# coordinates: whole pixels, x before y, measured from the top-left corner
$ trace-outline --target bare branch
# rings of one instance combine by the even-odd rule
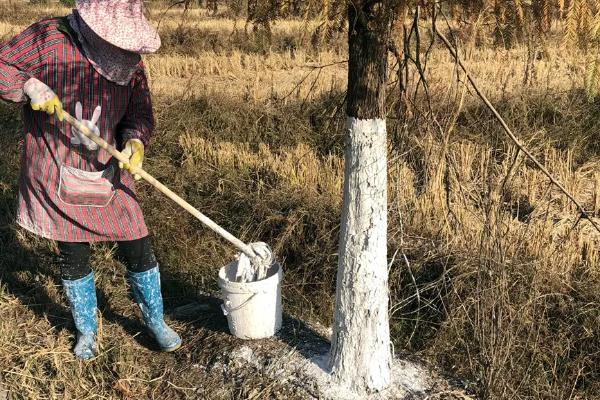
[[[511,141],[533,162],[542,173],[547,176],[550,180],[577,208],[582,217],[588,220],[596,230],[600,233],[600,226],[595,222],[584,208],[574,196],[567,191],[564,187],[524,145],[520,141],[511,130],[505,121],[488,99],[480,90],[475,81],[462,62],[455,48],[443,34],[437,28],[434,24],[433,29],[435,33],[442,41],[465,74],[468,80],[478,96],[494,115]]]

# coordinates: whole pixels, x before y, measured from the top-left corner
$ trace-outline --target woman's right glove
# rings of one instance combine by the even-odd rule
[[[141,140],[137,139],[129,139],[126,143],[123,150],[120,152],[129,159],[129,163],[119,162],[119,168],[127,170],[131,172],[132,169],[138,168],[142,168],[143,163],[144,159],[144,145]],[[133,174],[135,180],[140,180],[141,176],[137,174]]]
[[[29,97],[32,109],[45,112],[50,115],[55,113],[60,122],[64,119],[62,105],[56,94],[52,90],[52,89],[42,82],[35,78],[31,78],[25,82],[23,89],[25,94]]]

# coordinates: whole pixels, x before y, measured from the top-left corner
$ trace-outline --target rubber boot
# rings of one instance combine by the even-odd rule
[[[74,352],[77,357],[81,359],[86,360],[93,358],[97,352],[96,340],[97,326],[97,301],[93,273],[91,273],[84,277],[76,280],[69,280],[63,279],[62,281],[66,295],[69,301],[73,317],[77,331],[77,342],[74,348]]]
[[[163,301],[160,286],[160,278],[159,267],[157,266],[149,270],[141,273],[129,272],[128,276],[134,299],[140,308],[145,325],[156,340],[162,351],[170,352],[178,349],[181,345],[181,339],[165,322],[163,318]]]

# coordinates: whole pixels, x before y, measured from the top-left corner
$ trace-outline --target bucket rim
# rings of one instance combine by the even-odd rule
[[[223,290],[233,293],[230,289],[236,290],[240,290],[240,294],[252,293],[269,291],[273,286],[275,279],[279,285],[283,278],[283,269],[281,264],[276,261],[272,264],[277,266],[276,272],[264,279],[259,281],[249,282],[244,283],[231,281],[224,278],[226,269],[236,262],[233,261],[220,268],[218,275],[218,286]],[[269,290],[266,288],[259,290],[262,287],[268,287]]]

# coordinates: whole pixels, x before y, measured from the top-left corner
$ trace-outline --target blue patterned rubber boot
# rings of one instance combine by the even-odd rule
[[[93,273],[91,273],[84,277],[76,280],[62,280],[65,292],[70,304],[71,309],[77,332],[77,342],[74,348],[74,352],[77,357],[84,360],[88,360],[94,357],[97,351],[96,341],[97,325],[97,301]]]
[[[142,273],[129,272],[128,275],[134,299],[139,305],[145,325],[156,340],[162,351],[170,352],[178,349],[181,345],[181,339],[176,332],[171,329],[164,321],[163,316],[163,302],[160,285],[160,275],[158,266]]]

